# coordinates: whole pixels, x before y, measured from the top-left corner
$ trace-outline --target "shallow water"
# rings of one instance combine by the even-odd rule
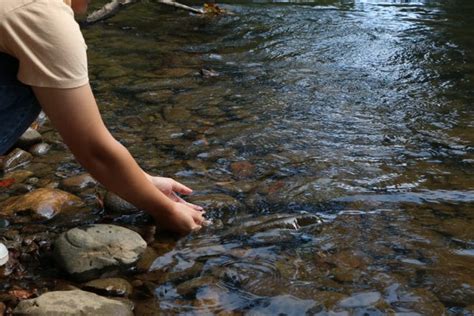
[[[406,313],[429,315],[467,315],[474,311],[474,154],[473,150],[474,54],[474,5],[467,1],[390,0],[344,1],[227,1],[223,7],[235,15],[216,17],[200,17],[148,3],[134,5],[106,22],[85,28],[84,33],[89,49],[91,80],[104,117],[116,137],[126,145],[146,170],[176,178],[194,188],[192,200],[208,206],[208,214],[215,224],[196,234],[169,244],[169,238],[151,243],[160,255],[146,272],[137,277],[144,282],[149,294],[134,297],[138,314],[181,313],[230,313],[256,315],[266,314],[371,315]],[[57,174],[75,174],[79,168],[59,144],[51,153],[59,158],[36,162],[31,168],[41,169],[47,163]],[[199,69],[216,70],[218,77],[202,78]],[[130,224],[136,219],[121,216],[115,222]],[[316,214],[323,222],[304,218]],[[87,221],[101,220],[97,213]]]

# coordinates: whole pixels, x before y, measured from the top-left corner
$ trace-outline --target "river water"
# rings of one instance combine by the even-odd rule
[[[469,315],[474,312],[474,122],[474,5],[469,1],[390,0],[330,1],[255,1],[229,1],[221,6],[234,14],[214,17],[201,17],[149,3],[135,4],[104,23],[95,24],[83,30],[88,45],[91,79],[104,119],[115,136],[126,145],[146,170],[178,179],[196,190],[190,199],[205,206],[214,224],[191,236],[178,240],[159,236],[150,244],[160,256],[153,260],[148,271],[128,278],[139,279],[141,288],[133,298],[138,315],[168,314],[273,315]],[[54,172],[75,173],[78,167],[64,149],[58,149]],[[140,225],[142,219],[124,216],[112,219],[119,224]],[[212,70],[215,76],[202,76],[200,69]]]

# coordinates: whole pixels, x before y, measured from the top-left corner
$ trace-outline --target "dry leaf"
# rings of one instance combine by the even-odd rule
[[[28,291],[28,290],[19,289],[17,290],[13,290],[9,291],[9,294],[12,295],[21,300],[27,299],[36,294],[33,292]]]
[[[205,14],[214,15],[219,15],[227,13],[222,9],[216,4],[212,3],[205,3],[204,6],[204,10]]]

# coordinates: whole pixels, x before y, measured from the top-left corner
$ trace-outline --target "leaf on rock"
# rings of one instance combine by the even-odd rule
[[[0,187],[8,187],[14,183],[15,183],[15,179],[14,178],[10,178],[8,179],[0,180]]]

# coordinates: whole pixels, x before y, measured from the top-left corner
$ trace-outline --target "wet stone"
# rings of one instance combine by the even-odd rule
[[[25,150],[26,150],[33,145],[34,145],[41,142],[42,141],[42,137],[40,133],[34,129],[32,128],[28,128],[18,140],[16,145],[21,148]]]
[[[133,316],[133,313],[129,306],[121,302],[114,300],[102,297],[93,293],[79,290],[71,291],[55,291],[46,293],[36,298],[21,301],[15,309],[14,314],[41,316],[56,315],[68,316],[93,315]]]
[[[23,166],[29,163],[33,158],[33,156],[29,153],[21,149],[17,148],[16,148],[3,159],[1,167],[4,171],[5,172],[11,171],[15,169]]]
[[[137,261],[146,248],[146,243],[140,235],[133,231],[123,227],[113,225],[97,224],[86,227],[72,229],[64,233],[56,240],[54,252],[55,258],[62,267],[70,274],[79,280],[88,280],[99,277],[102,273],[122,270],[131,266]]]
[[[101,295],[112,296],[128,296],[132,294],[133,288],[131,284],[127,281],[123,279],[119,278],[105,278],[103,279],[99,279],[88,282],[83,285],[85,289],[94,292]]]
[[[378,292],[367,292],[363,293],[358,293],[350,297],[344,299],[339,302],[340,307],[350,308],[354,308],[367,306],[376,304],[381,298],[381,294]]]
[[[41,188],[18,197],[12,197],[1,204],[0,213],[3,215],[10,216],[26,212],[29,212],[37,215],[44,219],[49,219],[62,212],[77,208],[83,205],[82,201],[78,197],[66,192],[60,190],[54,189]]]
[[[133,212],[138,210],[135,206],[121,198],[117,195],[111,192],[107,192],[104,199],[104,205],[106,209],[106,210],[119,213],[128,213]]]
[[[61,181],[60,187],[65,190],[71,192],[76,193],[80,192],[85,189],[97,185],[97,181],[89,174],[85,173],[68,178]]]
[[[48,153],[51,147],[49,144],[45,143],[39,143],[30,147],[29,150],[30,153],[35,156],[42,156]]]

